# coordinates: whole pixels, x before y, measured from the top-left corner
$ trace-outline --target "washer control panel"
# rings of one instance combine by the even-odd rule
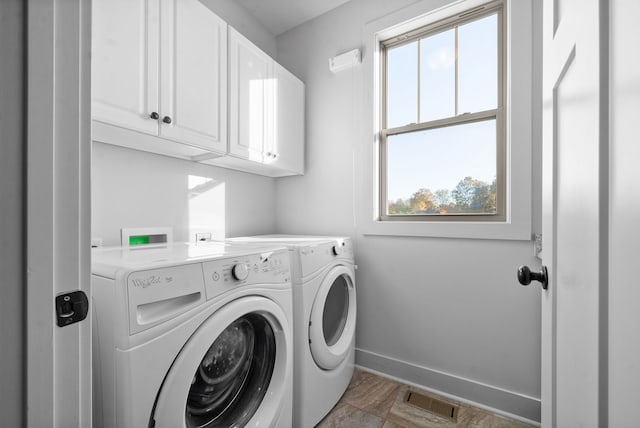
[[[291,278],[289,256],[287,250],[278,250],[219,260],[215,260],[202,263],[207,299],[208,300],[229,290],[240,286],[266,284],[279,284],[283,283],[290,284]]]
[[[249,275],[249,268],[247,264],[241,262],[234,265],[231,270],[232,275],[234,279],[241,281],[243,281],[247,279]]]
[[[132,272],[127,279],[127,288],[128,294],[130,334],[135,334],[175,317],[205,302],[205,297],[202,270],[199,262],[183,265]]]

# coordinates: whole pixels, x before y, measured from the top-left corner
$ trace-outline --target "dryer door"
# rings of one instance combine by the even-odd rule
[[[322,369],[331,370],[338,366],[347,356],[351,349],[355,334],[356,312],[356,306],[355,283],[353,275],[353,271],[344,266],[338,266],[329,271],[318,289],[310,315],[309,334],[311,353],[316,364]]]
[[[189,339],[177,357],[167,375],[159,393],[150,425],[160,428],[193,427],[245,427],[270,426],[278,417],[286,399],[285,394],[291,383],[292,348],[289,326],[284,312],[273,301],[263,297],[252,296],[236,300],[224,306],[208,318]]]

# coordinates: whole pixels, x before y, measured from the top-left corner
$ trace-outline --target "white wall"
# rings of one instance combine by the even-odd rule
[[[0,413],[3,425],[16,427],[23,426],[25,407],[25,355],[24,351],[25,339],[25,266],[24,255],[25,229],[24,222],[25,214],[23,202],[24,194],[24,162],[23,93],[25,72],[23,67],[24,49],[23,25],[24,3],[18,0],[4,1],[0,3],[0,74],[2,81],[0,89],[0,264],[2,297],[0,301],[0,383],[4,392],[0,404]]]
[[[268,54],[275,58],[276,52],[276,42],[275,38],[263,24],[238,3],[232,0],[199,0],[211,10]]]
[[[169,226],[173,227],[175,241],[194,241],[196,231],[211,231],[215,240],[231,236],[271,233],[275,228],[275,183],[274,179],[115,146],[93,142],[92,180],[92,236],[102,238],[105,245],[120,245],[120,227],[152,227]]]
[[[357,175],[366,159],[359,159],[363,144],[372,144],[371,140],[363,141],[363,110],[372,111],[363,101],[370,88],[363,86],[365,75],[362,65],[334,75],[328,69],[328,58],[349,50],[366,47],[365,28],[368,23],[415,3],[411,0],[353,0],[339,8],[278,36],[278,61],[306,82],[306,176],[280,179],[277,183],[277,228],[280,233],[342,234],[355,237],[358,287],[358,317],[357,344],[360,363],[396,376],[532,419],[539,419],[540,375],[540,290],[537,286],[521,287],[516,280],[516,268],[524,263],[536,269],[540,263],[533,257],[531,242],[515,241],[417,238],[362,235],[357,232],[355,201],[361,201],[363,192],[372,192]],[[533,206],[540,207],[540,115],[534,114]],[[535,108],[539,108],[540,44],[536,40],[533,49]],[[540,214],[535,212],[532,231],[540,231]],[[540,11],[533,13],[535,30],[539,37]],[[448,2],[431,0],[434,8]],[[520,394],[534,399],[522,400]]]
[[[271,233],[275,230],[275,179],[215,167],[94,142],[92,158],[92,236],[102,238],[104,245],[120,245],[120,228],[134,227],[171,226],[174,230],[174,240],[193,240],[195,231],[211,231],[215,240],[231,236]],[[275,56],[276,50],[275,39],[256,18],[232,0],[202,0],[204,4],[270,55]]]

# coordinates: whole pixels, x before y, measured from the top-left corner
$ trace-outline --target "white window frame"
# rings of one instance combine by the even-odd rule
[[[359,168],[363,192],[356,219],[357,230],[364,235],[388,235],[490,239],[531,240],[532,156],[532,87],[534,82],[532,73],[533,55],[533,5],[532,0],[504,0],[503,27],[505,31],[506,57],[504,68],[505,89],[504,100],[508,107],[504,112],[505,127],[504,150],[505,165],[504,174],[505,201],[504,218],[500,221],[476,221],[468,215],[460,221],[422,221],[409,218],[392,221],[381,221],[380,178],[381,110],[383,106],[381,100],[382,77],[381,68],[382,55],[381,42],[487,4],[487,0],[462,0],[451,2],[434,10],[432,0],[423,0],[368,24],[364,31],[365,42],[364,51],[372,53],[363,57],[364,104],[373,106],[373,111],[365,109],[366,131]]]
[[[505,221],[505,175],[506,165],[504,157],[505,151],[505,117],[504,113],[506,109],[504,96],[505,78],[504,66],[506,62],[506,47],[504,41],[504,0],[496,0],[479,7],[468,10],[445,19],[380,42],[381,90],[380,110],[381,118],[381,129],[379,133],[379,186],[380,194],[378,199],[379,207],[379,217],[381,221]],[[393,215],[388,213],[388,166],[387,159],[388,137],[398,135],[484,121],[495,119],[496,127],[496,157],[495,161],[496,171],[497,205],[495,214],[482,214],[472,213]],[[411,43],[426,37],[464,25],[491,15],[497,15],[497,106],[493,109],[482,111],[475,111],[468,114],[461,114],[458,110],[458,79],[457,64],[455,81],[456,89],[455,112],[453,116],[390,128],[387,126],[388,106],[387,90],[388,76],[388,50],[393,48]],[[421,94],[418,92],[418,119],[420,115]],[[458,54],[456,45],[456,64]]]

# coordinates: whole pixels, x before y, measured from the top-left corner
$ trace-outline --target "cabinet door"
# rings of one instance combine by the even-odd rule
[[[161,26],[162,30],[160,58],[160,136],[170,139],[222,153],[226,152],[227,66],[227,24],[198,0],[161,0]]]
[[[229,27],[229,84],[230,128],[229,153],[242,158],[259,162],[263,162],[263,150],[272,130],[267,118],[268,112],[267,106],[271,99],[269,92],[273,84],[272,74],[273,60],[252,43],[233,28]]]
[[[305,100],[304,96],[305,86],[298,78],[276,63],[275,68],[275,85],[273,106],[274,110],[274,135],[270,146],[265,155],[265,163],[281,169],[300,174],[304,174],[304,142]]]
[[[94,0],[92,6],[93,11],[92,46],[92,117],[96,120],[150,134],[158,135],[158,121],[151,118],[151,114],[158,111],[158,68],[159,0]]]

